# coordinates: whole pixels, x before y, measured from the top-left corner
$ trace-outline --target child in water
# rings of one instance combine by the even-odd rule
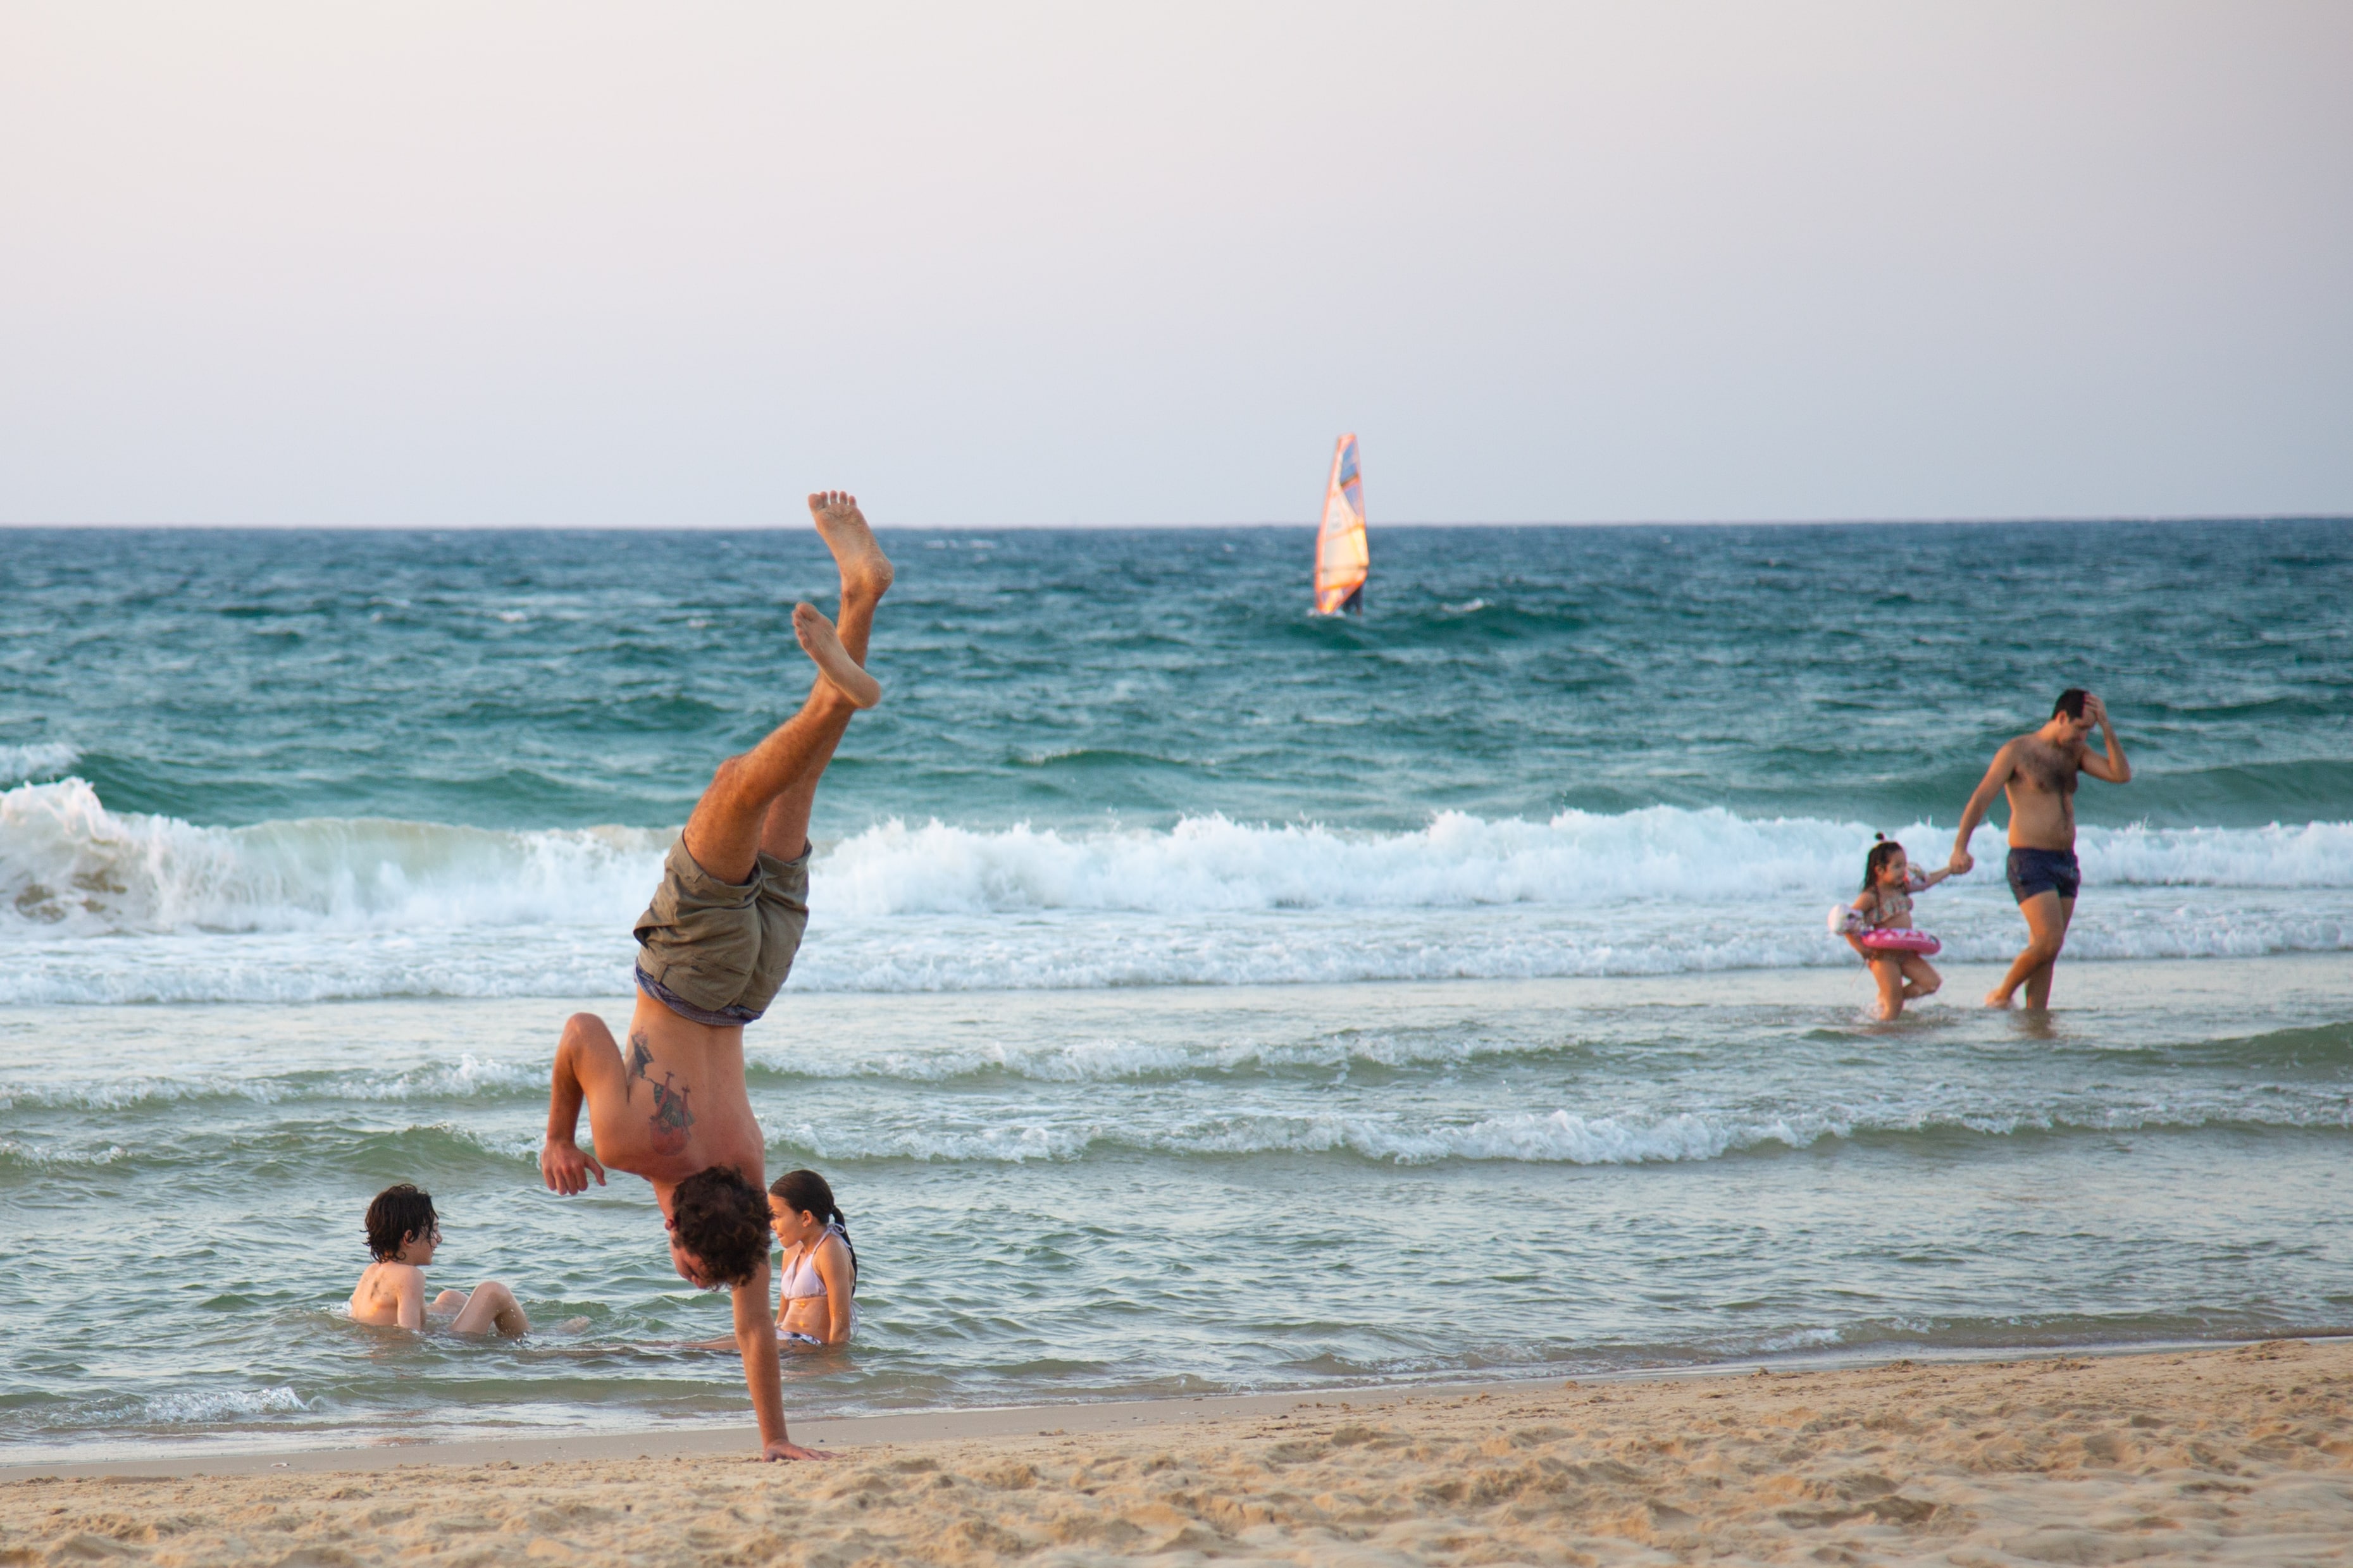
[[[857,1276],[856,1254],[849,1240],[846,1223],[825,1177],[802,1168],[781,1177],[768,1188],[773,1233],[783,1247],[777,1331],[780,1347],[790,1352],[839,1347],[849,1342],[857,1320],[854,1294]]]
[[[858,1267],[844,1217],[824,1176],[801,1168],[781,1177],[768,1188],[772,1234],[782,1246],[776,1334],[780,1352],[792,1355],[849,1345],[859,1318],[854,1300]],[[733,1338],[693,1342],[692,1348],[725,1351],[737,1348]]]
[[[428,1315],[452,1317],[451,1331],[468,1334],[496,1332],[513,1338],[529,1332],[531,1324],[508,1287],[495,1280],[484,1280],[470,1293],[446,1289],[427,1303],[424,1268],[432,1259],[441,1237],[432,1198],[413,1184],[403,1183],[386,1188],[373,1200],[364,1216],[369,1246],[375,1260],[363,1273],[348,1304],[351,1319],[361,1323],[423,1330]]]
[[[1941,976],[1920,952],[1868,949],[1860,939],[1865,931],[1912,928],[1912,894],[1935,885],[1952,874],[1948,868],[1925,874],[1911,867],[1902,845],[1874,834],[1875,843],[1868,854],[1862,889],[1841,921],[1841,933],[1867,963],[1880,991],[1880,1016],[1890,1021],[1900,1016],[1905,1001],[1931,995],[1941,987]]]

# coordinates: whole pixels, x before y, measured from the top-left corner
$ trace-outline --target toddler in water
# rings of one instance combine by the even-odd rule
[[[1948,878],[1949,868],[1926,874],[1910,866],[1902,845],[1874,834],[1875,843],[1867,857],[1862,892],[1842,914],[1838,931],[1866,961],[1880,991],[1880,1016],[1891,1020],[1900,1016],[1905,1001],[1929,996],[1941,987],[1941,976],[1920,952],[1869,949],[1860,939],[1865,931],[1912,928],[1912,895]]]
[[[530,1323],[509,1288],[495,1280],[483,1281],[470,1293],[448,1289],[427,1302],[424,1271],[438,1247],[440,1233],[432,1198],[410,1183],[385,1188],[372,1202],[364,1217],[370,1249],[375,1260],[364,1271],[349,1302],[349,1314],[355,1322],[422,1331],[428,1315],[452,1317],[451,1331],[470,1335],[495,1331],[512,1337],[529,1332]]]

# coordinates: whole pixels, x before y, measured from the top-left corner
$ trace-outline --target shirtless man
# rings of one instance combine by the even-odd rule
[[[1998,792],[2006,793],[2010,810],[2008,879],[2029,928],[2031,940],[1984,1004],[2004,1009],[2022,984],[2030,1009],[2047,1009],[2056,960],[2062,950],[2080,886],[2073,803],[2079,772],[2117,784],[2129,782],[2131,770],[2101,700],[2081,689],[2070,689],[2058,697],[2052,718],[2037,731],[2010,740],[2000,748],[1963,812],[1948,866],[1956,873],[1967,873],[1975,864],[1968,845]],[[2085,739],[2095,725],[2103,731],[2105,755],[2090,752]]]
[[[817,529],[833,552],[842,582],[839,628],[807,603],[794,608],[795,635],[820,671],[801,710],[744,754],[722,761],[668,858],[661,884],[636,925],[638,991],[625,1052],[601,1017],[581,1013],[567,1020],[555,1057],[541,1172],[549,1189],[570,1195],[605,1180],[607,1167],[647,1178],[661,1208],[676,1273],[702,1289],[732,1288],[734,1331],[766,1460],[827,1458],[788,1440],[770,1293],[770,1222],[762,1136],[745,1089],[742,1028],[765,1010],[785,980],[807,923],[807,830],[815,788],[853,713],[880,700],[881,687],[863,668],[873,613],[893,573],[850,495],[828,491],[808,499]],[[588,1107],[594,1154],[575,1141],[583,1100]]]

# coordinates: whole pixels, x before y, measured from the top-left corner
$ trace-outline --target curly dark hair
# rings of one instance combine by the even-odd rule
[[[766,1262],[770,1247],[770,1212],[765,1192],[746,1181],[735,1167],[712,1166],[683,1180],[673,1191],[671,1222],[680,1243],[699,1260],[711,1285],[742,1286],[750,1282]]]
[[[427,1237],[438,1233],[438,1217],[432,1197],[411,1183],[392,1184],[378,1194],[368,1207],[364,1221],[371,1254],[378,1262],[394,1260],[409,1236]]]

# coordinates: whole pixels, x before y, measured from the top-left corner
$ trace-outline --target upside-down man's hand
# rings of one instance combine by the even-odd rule
[[[549,1189],[565,1195],[573,1195],[585,1191],[592,1172],[598,1185],[606,1184],[606,1171],[594,1157],[578,1148],[575,1142],[550,1138],[544,1142],[540,1156],[540,1166],[544,1183]]]
[[[778,1440],[764,1444],[762,1461],[826,1460],[835,1457],[832,1452],[804,1447],[785,1440]]]

